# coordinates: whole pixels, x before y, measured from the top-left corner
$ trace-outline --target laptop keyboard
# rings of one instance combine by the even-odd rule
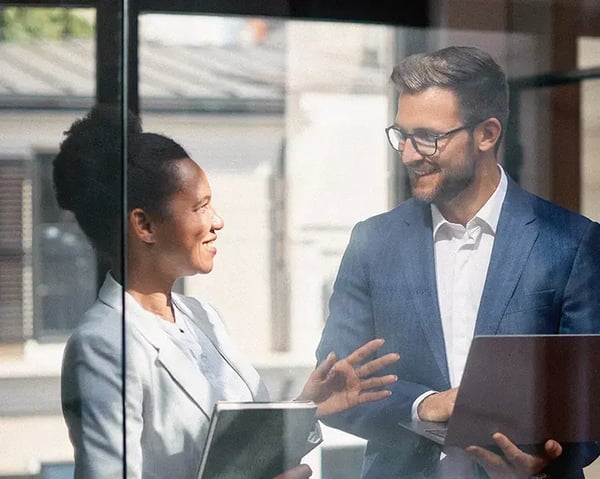
[[[442,439],[444,439],[446,436],[447,430],[445,429],[428,429],[425,431],[433,435]]]

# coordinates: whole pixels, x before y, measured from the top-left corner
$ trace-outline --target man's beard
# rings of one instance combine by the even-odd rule
[[[434,163],[430,163],[424,160],[417,165],[406,168],[410,180],[413,197],[420,201],[428,203],[442,203],[447,202],[455,198],[473,183],[475,176],[476,158],[472,148],[469,148],[464,159],[461,163],[446,167],[442,170]],[[441,176],[440,181],[434,188],[428,191],[421,191],[416,187],[418,180],[414,170],[423,171],[423,170],[438,171]]]

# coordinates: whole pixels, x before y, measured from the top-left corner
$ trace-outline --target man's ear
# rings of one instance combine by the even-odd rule
[[[129,214],[129,224],[132,233],[143,242],[149,244],[155,243],[153,222],[147,212],[140,208],[134,208]]]
[[[481,151],[488,151],[493,149],[500,139],[502,131],[502,126],[499,120],[492,117],[480,123],[475,130],[475,136],[478,148]]]

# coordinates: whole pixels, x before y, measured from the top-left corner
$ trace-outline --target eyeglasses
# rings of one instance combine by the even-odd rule
[[[469,123],[443,133],[434,133],[426,131],[419,131],[415,133],[408,133],[393,125],[386,128],[385,131],[389,142],[393,149],[401,153],[404,151],[405,146],[407,139],[410,139],[415,150],[421,155],[426,157],[434,155],[438,149],[438,141],[448,137],[460,131],[470,129],[480,122]]]

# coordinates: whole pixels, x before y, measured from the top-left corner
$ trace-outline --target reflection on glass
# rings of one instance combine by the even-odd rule
[[[210,280],[199,275],[181,282],[180,290],[217,306],[236,344],[258,369],[275,399],[292,397],[314,362],[313,352],[322,329],[333,279],[354,222],[385,210],[409,194],[395,158],[388,150],[383,128],[392,123],[396,100],[387,79],[397,59],[417,50],[432,50],[451,44],[479,45],[494,55],[511,78],[549,71],[553,51],[547,34],[395,28],[378,25],[233,17],[148,15],[140,17],[140,84],[142,115],[146,130],[164,132],[183,144],[210,176],[216,203],[228,226],[219,236],[220,254]],[[1,12],[0,86],[0,336],[0,476],[38,473],[49,478],[73,457],[60,411],[58,374],[65,338],[96,294],[95,257],[71,216],[55,208],[49,167],[65,128],[94,103],[94,10],[5,7]],[[518,171],[523,186],[546,197],[550,189],[548,121],[549,100],[543,90],[521,94],[519,138],[523,157]],[[350,461],[345,453],[361,454],[363,441],[327,430],[321,477],[331,477]],[[584,100],[586,158],[594,158],[594,93],[590,87],[590,100]],[[595,217],[593,160],[584,166],[584,213]],[[599,57],[593,41],[581,47],[587,67],[597,65]],[[318,449],[310,463],[317,472],[321,466]],[[251,321],[253,335],[245,333]]]
[[[34,235],[34,264],[35,280],[34,284],[36,329],[35,335],[39,338],[67,336],[76,325],[82,314],[93,301],[96,294],[96,258],[88,241],[75,223],[72,215],[61,210],[56,203],[53,186],[51,170],[53,155],[38,154],[34,161],[35,188],[33,205],[36,205]]]
[[[63,411],[75,452],[75,478],[116,477],[125,471],[127,477],[192,477],[197,473],[207,437],[211,414],[218,401],[268,402],[268,392],[256,371],[235,349],[217,312],[207,303],[171,292],[177,277],[211,273],[217,252],[216,241],[225,223],[215,210],[208,176],[179,144],[163,135],[142,131],[138,120],[131,114],[128,122],[126,248],[121,252],[121,182],[116,174],[121,164],[120,143],[113,140],[122,132],[120,112],[100,104],[70,127],[53,163],[53,176],[57,200],[61,208],[71,212],[99,255],[106,259],[111,267],[99,291],[97,300],[85,313],[67,343],[63,359],[61,400]],[[333,354],[311,374],[298,399],[310,402],[292,435],[285,420],[259,421],[269,428],[263,433],[277,443],[296,448],[292,451],[283,450],[273,465],[268,461],[269,451],[261,458],[250,452],[244,457],[259,464],[251,477],[274,477],[287,470],[298,472],[291,477],[308,478],[309,467],[298,464],[302,454],[320,442],[320,431],[315,428],[315,415],[322,417],[387,397],[388,391],[374,391],[361,396],[363,388],[384,387],[397,379],[393,376],[373,377],[380,369],[398,360],[398,354],[384,355],[374,363],[368,359],[384,344],[382,340],[373,340],[338,362]],[[230,479],[245,479],[247,470],[237,468],[236,474],[224,473]],[[263,434],[256,432],[254,446],[261,449]],[[126,253],[127,271],[120,269],[121,255]],[[357,363],[364,363],[364,374],[358,375]]]
[[[396,60],[418,50],[432,50],[453,44],[477,45],[492,53],[511,79],[547,71],[552,57],[547,34],[396,28],[370,25],[258,20],[260,34],[254,34],[254,20],[226,17],[184,17],[144,15],[141,20],[141,102],[145,127],[171,133],[189,149],[193,158],[209,173],[215,192],[215,201],[228,226],[219,236],[220,254],[210,279],[199,276],[185,279],[182,290],[216,305],[236,342],[253,361],[278,398],[297,388],[298,372],[310,364],[327,312],[326,300],[351,228],[357,221],[388,209],[394,202],[409,195],[395,156],[388,152],[383,128],[392,123],[396,107],[394,94],[387,81]],[[506,170],[519,177],[525,187],[542,195],[548,192],[547,157],[547,105],[543,92],[533,91],[522,101],[519,137],[523,155],[515,165],[507,159]],[[172,79],[161,92],[152,87],[156,63],[170,65],[161,74]],[[361,442],[333,432],[323,447],[360,446]],[[245,333],[248,320],[254,327],[252,338]],[[198,33],[200,24],[213,33],[208,36]],[[186,35],[166,32],[171,24]]]
[[[0,451],[0,477],[72,478],[72,451],[60,406],[60,368],[64,343],[81,314],[91,303],[96,291],[95,258],[90,247],[71,217],[60,212],[54,199],[51,174],[51,164],[66,125],[92,104],[94,93],[94,11],[90,9],[26,8],[11,6],[0,9],[0,129],[2,133],[0,152]]]
[[[600,97],[600,79],[594,79],[583,82],[581,88],[581,125],[582,131],[581,140],[582,162],[581,168],[582,194],[582,212],[596,221],[600,221],[600,167],[597,159],[600,152],[600,117],[596,106]],[[600,66],[600,39],[591,37],[584,37],[579,39],[578,46],[578,68],[594,68]]]

